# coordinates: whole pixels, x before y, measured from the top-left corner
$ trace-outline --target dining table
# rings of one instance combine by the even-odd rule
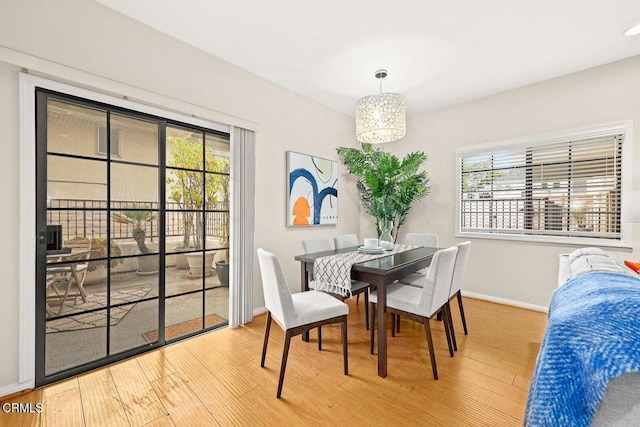
[[[383,378],[387,376],[387,337],[386,330],[387,326],[386,313],[386,289],[388,285],[419,270],[429,266],[434,255],[439,249],[434,247],[418,247],[400,252],[395,252],[385,256],[381,256],[353,264],[351,268],[351,279],[367,283],[373,288],[377,288],[378,302],[376,311],[378,335],[377,351],[378,355],[378,375]],[[333,255],[356,251],[359,247],[352,247],[299,255],[295,256],[295,260],[300,262],[301,268],[301,291],[309,291],[309,283],[313,277],[313,267],[316,259]],[[302,336],[305,341],[309,340],[308,332]]]

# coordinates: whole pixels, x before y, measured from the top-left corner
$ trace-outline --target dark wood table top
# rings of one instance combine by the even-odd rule
[[[373,259],[354,264],[352,267],[352,278],[358,280],[365,281],[372,284],[378,284],[381,280],[386,283],[390,283],[403,277],[419,269],[429,266],[432,257],[437,252],[438,248],[428,247],[420,247],[411,250],[390,254],[386,256]],[[323,257],[357,250],[357,247],[352,247],[328,251],[306,254],[295,256],[295,260],[308,264],[312,264],[317,259]]]

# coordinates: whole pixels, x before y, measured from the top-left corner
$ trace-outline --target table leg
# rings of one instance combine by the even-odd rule
[[[304,262],[300,262],[301,268],[301,291],[304,292],[309,290],[308,283],[309,280],[306,268],[306,263]],[[309,331],[308,331],[301,333],[302,340],[306,342],[309,342]]]
[[[386,317],[385,313],[386,303],[386,284],[377,284],[377,316],[378,338],[378,375],[383,378],[387,376],[387,346],[386,323]]]

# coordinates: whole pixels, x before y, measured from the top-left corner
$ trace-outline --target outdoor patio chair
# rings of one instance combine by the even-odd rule
[[[91,244],[89,239],[87,239],[87,246],[74,246],[72,252],[68,254],[62,254],[47,256],[48,263],[60,263],[47,268],[47,300],[49,305],[61,304],[57,314],[61,314],[69,298],[73,298],[74,306],[77,302],[77,297],[80,296],[83,302],[87,302],[87,296],[84,287],[84,283],[88,267],[88,263],[91,253]],[[77,288],[77,292],[71,292],[73,285]]]

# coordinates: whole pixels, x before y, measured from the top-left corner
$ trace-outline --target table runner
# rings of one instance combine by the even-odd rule
[[[388,251],[378,254],[370,254],[358,251],[353,251],[319,258],[314,261],[314,280],[310,282],[310,287],[316,290],[338,294],[344,297],[351,297],[351,269],[354,264],[388,256],[395,253],[407,251],[421,246],[415,245],[395,244],[393,250]]]

